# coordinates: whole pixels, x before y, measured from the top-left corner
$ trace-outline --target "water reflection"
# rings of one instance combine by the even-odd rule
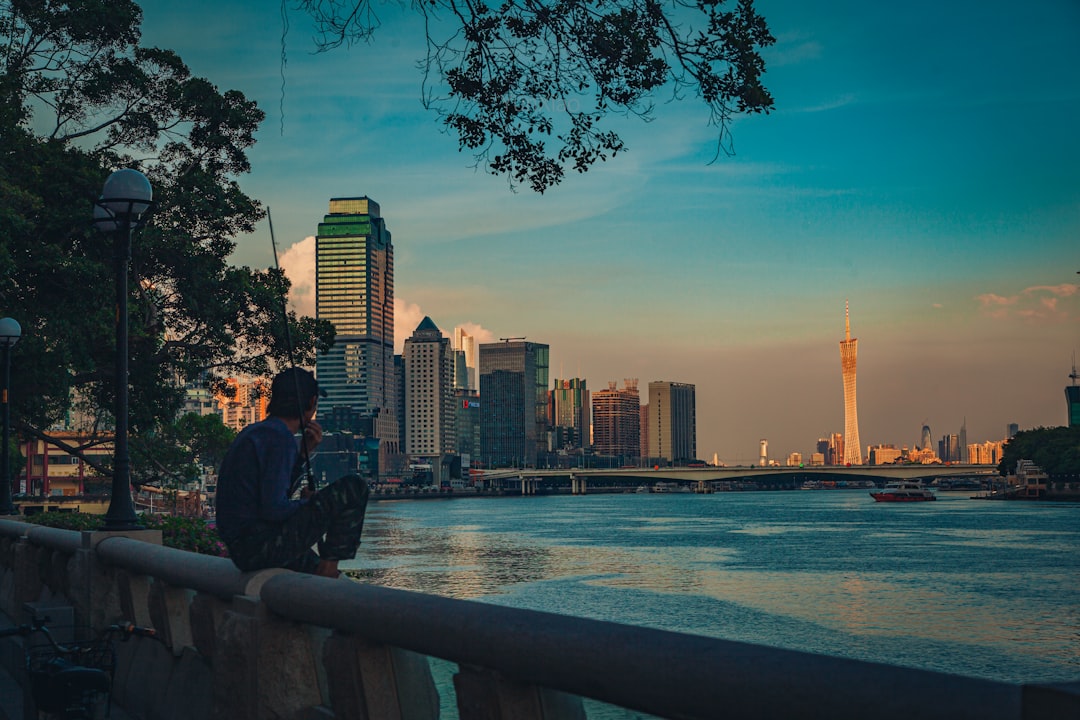
[[[628,496],[478,500],[376,504],[370,513],[360,556],[344,566],[359,581],[441,595],[551,611],[1013,681],[1075,679],[1080,656],[1080,565],[1075,550],[1080,544],[1080,507],[1001,508],[1001,503],[943,501],[915,511],[887,512],[859,493],[739,493],[741,497],[693,496],[672,497]]]

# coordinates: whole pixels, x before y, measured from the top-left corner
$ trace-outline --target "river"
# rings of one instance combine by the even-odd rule
[[[965,494],[940,493],[937,503],[878,504],[863,490],[808,491],[512,497],[375,502],[370,506],[360,554],[343,566],[363,582],[447,596],[1011,682],[1044,682],[1080,679],[1080,504],[972,500]]]

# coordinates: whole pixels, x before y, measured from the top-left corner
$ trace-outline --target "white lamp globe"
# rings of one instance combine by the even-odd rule
[[[6,317],[0,319],[0,345],[5,345],[10,348],[14,346],[21,336],[21,326],[14,318]]]
[[[152,198],[152,188],[149,181],[141,172],[131,169],[123,169],[114,172],[107,179],[104,185],[101,199],[107,208],[118,214],[125,214],[129,212],[138,217],[147,209]]]

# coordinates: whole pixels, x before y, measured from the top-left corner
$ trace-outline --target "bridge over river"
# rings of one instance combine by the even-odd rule
[[[928,464],[924,465],[877,465],[790,467],[786,466],[752,467],[747,466],[691,468],[686,467],[598,469],[580,468],[558,469],[507,469],[489,470],[473,477],[486,487],[507,490],[519,488],[523,494],[569,490],[574,494],[585,494],[590,488],[602,491],[623,490],[663,483],[676,490],[685,488],[700,492],[752,487],[764,489],[781,489],[798,487],[809,480],[855,485],[869,481],[878,486],[892,480],[920,480],[927,482],[940,478],[988,478],[996,474],[996,465]]]

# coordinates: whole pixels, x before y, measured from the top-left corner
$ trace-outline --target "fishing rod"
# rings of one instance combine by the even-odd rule
[[[292,497],[298,488],[301,481],[306,480],[307,488],[313,492],[317,489],[315,478],[311,469],[310,455],[306,441],[306,425],[304,417],[305,408],[300,386],[299,375],[297,371],[294,348],[292,344],[286,297],[283,291],[281,298],[281,306],[284,325],[286,345],[294,382],[294,386],[299,416],[299,427],[301,436],[300,447],[300,452],[303,463],[303,471],[292,479],[287,497]],[[270,208],[267,206],[267,216],[269,224],[275,269],[280,273],[280,268]]]

